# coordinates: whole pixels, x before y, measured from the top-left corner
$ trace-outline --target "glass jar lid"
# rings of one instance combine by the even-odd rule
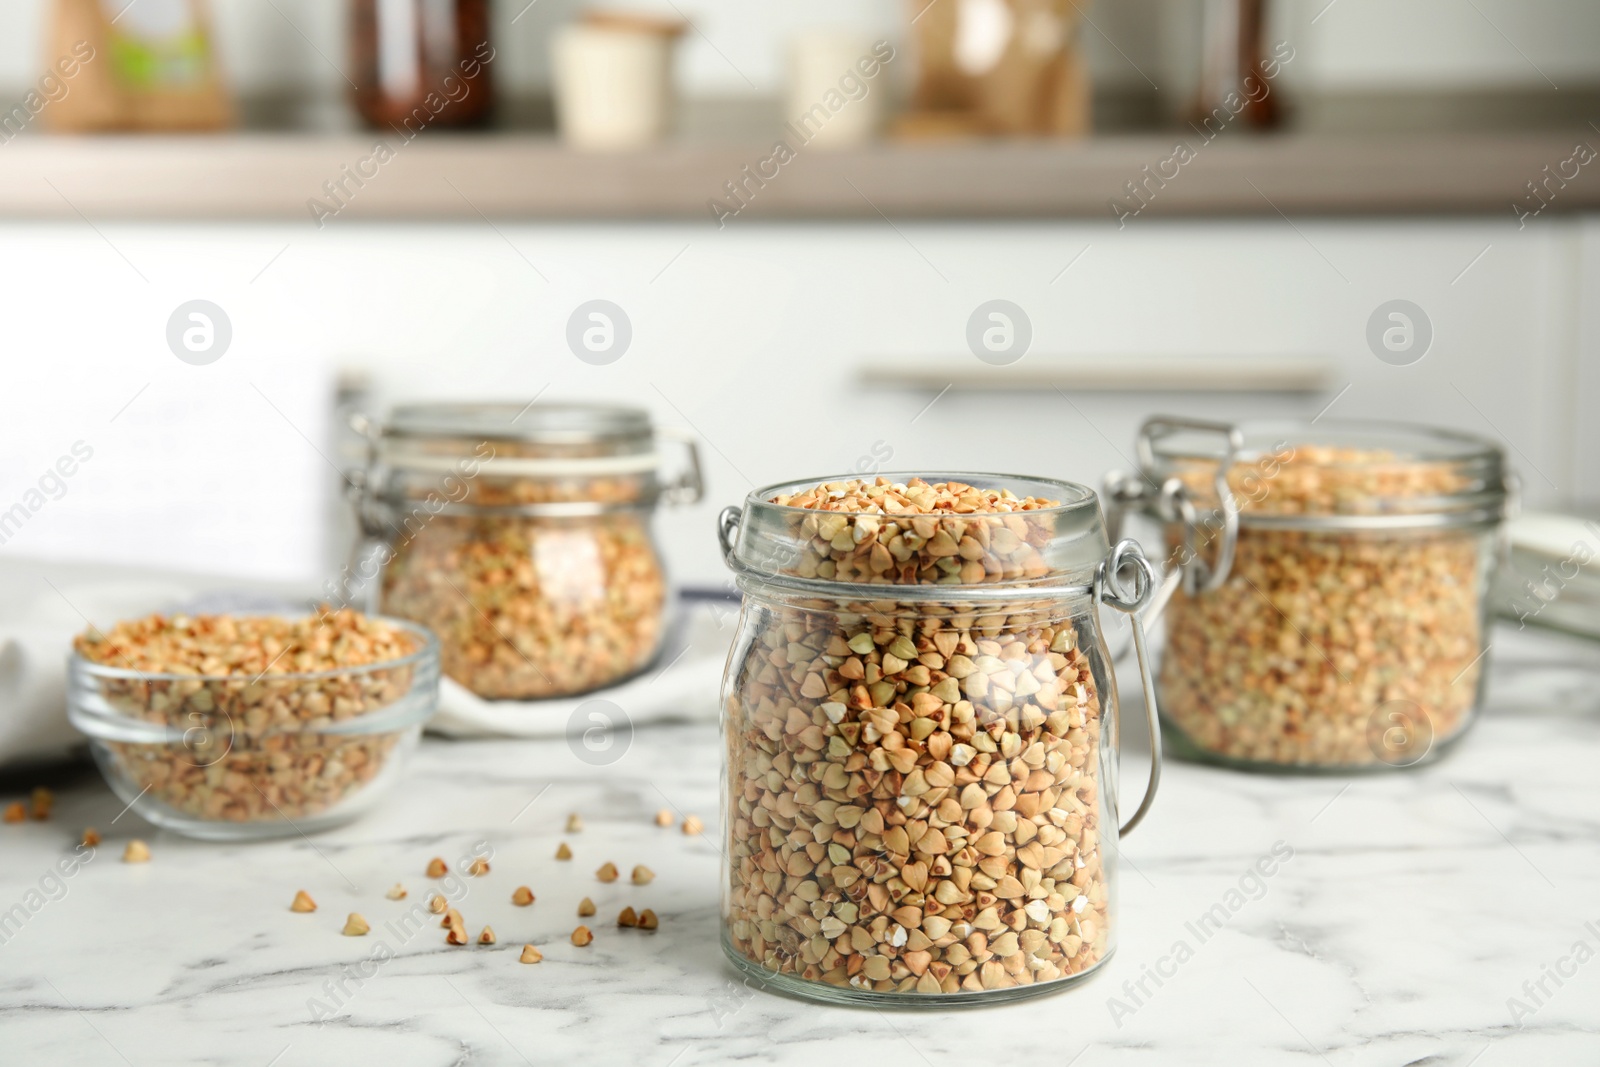
[[[352,424],[370,440],[370,454],[363,490],[391,500],[409,500],[432,493],[446,496],[451,507],[494,507],[567,516],[648,507],[663,499],[670,503],[693,503],[703,491],[697,447],[688,435],[654,426],[648,411],[630,406],[585,402],[444,402],[402,405],[382,425],[358,416]],[[684,445],[688,466],[673,478],[664,473],[663,439]]]
[[[1158,417],[1146,422],[1139,439],[1140,462],[1150,483],[1163,487],[1175,478],[1197,509],[1234,509],[1242,525],[1301,526],[1316,518],[1333,527],[1390,527],[1492,523],[1503,518],[1509,479],[1502,450],[1490,441],[1465,433],[1398,423],[1343,421],[1253,421],[1231,424]]]
[[[449,402],[398,406],[382,429],[378,442],[383,459],[393,468],[435,470],[461,456],[490,454],[497,473],[535,477],[542,475],[618,474],[653,471],[661,463],[656,448],[656,436],[648,411],[627,406],[577,402],[537,404]]]
[[[451,439],[476,441],[521,442],[542,446],[640,452],[652,449],[653,431],[649,413],[643,409],[619,405],[578,402],[546,403],[452,402],[403,405],[395,408],[384,430],[386,437],[409,439]]]
[[[864,480],[843,476],[780,483],[750,492],[742,509],[726,509],[720,531],[727,563],[741,579],[789,585],[846,596],[882,598],[890,586],[896,599],[992,591],[1003,594],[1070,586],[1087,593],[1110,546],[1096,491],[1077,483],[1012,475],[899,471]]]

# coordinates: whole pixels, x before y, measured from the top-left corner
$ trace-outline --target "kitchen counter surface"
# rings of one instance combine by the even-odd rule
[[[52,821],[0,826],[0,909],[12,913],[0,949],[0,1061],[19,1064],[383,1064],[387,1067],[594,1062],[654,1067],[711,1063],[1050,1064],[1562,1064],[1600,1061],[1600,649],[1571,639],[1498,630],[1488,715],[1449,758],[1418,772],[1356,778],[1274,778],[1169,764],[1158,805],[1123,850],[1119,952],[1092,982],[1050,998],[966,1013],[896,1013],[812,1006],[747,987],[722,960],[717,942],[717,741],[709,723],[639,730],[616,761],[594,768],[562,742],[426,742],[397,796],[358,823],[325,834],[256,845],[207,845],[156,832],[120,804],[90,771],[60,789]],[[449,947],[434,923],[407,940],[385,925],[428,890],[427,859],[468,856],[480,840],[493,850],[490,874],[469,881],[460,907],[473,934],[489,922],[500,936],[496,947]],[[60,888],[46,877],[89,824],[107,841]],[[579,950],[567,942],[583,895],[599,903],[594,945]],[[704,816],[712,830],[698,838],[653,825],[660,807]],[[623,904],[656,909],[662,926],[654,935],[611,925]],[[133,835],[151,842],[153,862],[123,865],[122,848]],[[374,928],[364,939],[339,935],[348,912],[362,912]],[[544,946],[545,963],[519,965],[519,947],[529,939]],[[592,872],[609,859],[625,872],[618,884],[599,885]],[[651,886],[629,886],[626,873],[641,862],[658,872]],[[298,888],[317,898],[314,915],[288,911]],[[520,883],[538,894],[531,909],[508,903]],[[1130,788],[1142,780],[1140,755],[1124,753]],[[585,830],[563,834],[567,812],[582,812]],[[406,903],[384,899],[396,880],[411,890]],[[552,859],[564,838],[576,854],[571,864]],[[1226,917],[1202,932],[1199,916]]]

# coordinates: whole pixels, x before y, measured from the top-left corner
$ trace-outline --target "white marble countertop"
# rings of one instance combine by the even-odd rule
[[[745,988],[719,955],[715,821],[719,754],[712,725],[640,729],[624,757],[603,769],[581,763],[562,742],[426,742],[398,794],[358,823],[312,838],[248,845],[209,845],[158,832],[128,813],[89,770],[60,789],[52,821],[0,827],[0,913],[27,898],[87,824],[106,832],[106,843],[0,943],[0,1062],[22,1064],[444,1065],[597,1062],[652,1067],[714,1063],[1049,1064],[1553,1064],[1600,1063],[1600,647],[1498,630],[1488,715],[1450,757],[1425,770],[1354,779],[1260,777],[1171,764],[1153,815],[1124,845],[1118,953],[1096,979],[1063,993],[1016,1006],[930,1014],[824,1008]],[[383,896],[397,879],[421,895],[428,858],[466,856],[481,839],[494,849],[491,874],[471,881],[461,909],[472,932],[492,923],[500,944],[454,948],[430,925],[364,978],[352,977],[404,906]],[[694,839],[651,823],[661,806],[702,815],[713,831]],[[582,895],[598,902],[595,944],[582,950],[567,943]],[[660,913],[660,932],[617,931],[610,923],[625,902]],[[132,835],[151,842],[153,863],[126,866],[119,856]],[[1247,872],[1276,846],[1287,858],[1257,887]],[[375,928],[365,939],[339,936],[347,912],[361,911]],[[1219,904],[1228,920],[1202,938],[1190,924]],[[316,914],[291,914],[287,904],[302,887],[319,901]],[[608,859],[625,871],[619,884],[598,885],[591,872]],[[545,963],[520,966],[517,951],[529,939],[544,945]],[[649,887],[628,886],[625,873],[642,862],[659,875]],[[531,909],[510,906],[511,889],[526,882],[539,897]],[[583,833],[562,834],[567,811],[583,813]],[[552,860],[564,837],[577,855],[570,865]],[[1132,750],[1123,757],[1131,781],[1142,761]],[[334,1012],[319,1025],[314,1001]]]

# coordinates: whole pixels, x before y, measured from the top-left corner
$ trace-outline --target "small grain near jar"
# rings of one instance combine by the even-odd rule
[[[766,985],[824,1001],[929,1006],[1002,1000],[1060,989],[1103,964],[1114,947],[1115,857],[1118,834],[1116,697],[1096,613],[1097,600],[1136,613],[1153,591],[1154,571],[1132,541],[1110,549],[1096,493],[1071,483],[985,475],[896,473],[865,482],[845,479],[771,486],[723,512],[719,533],[745,600],[724,683],[726,872],[723,887],[723,948],[734,964]],[[1160,762],[1151,707],[1152,777],[1144,799],[1119,832],[1129,831],[1150,806]]]
[[[1107,493],[1164,523],[1173,590],[1164,611],[1166,640],[1160,671],[1161,712],[1170,748],[1181,756],[1246,768],[1334,772],[1411,766],[1439,755],[1464,734],[1479,708],[1488,657],[1488,588],[1501,552],[1498,531],[1506,510],[1508,477],[1500,449],[1474,436],[1396,424],[1339,422],[1228,424],[1156,417],[1145,424],[1138,442],[1144,477],[1114,476]]]
[[[694,502],[702,491],[695,443],[654,427],[646,411],[616,405],[545,403],[425,404],[398,408],[381,428],[358,420],[372,447],[358,505],[368,542],[354,578],[370,578],[375,570],[378,611],[425,625],[438,634],[445,675],[487,700],[525,700],[572,695],[614,684],[646,668],[661,647],[669,602],[668,582],[650,526],[657,504]],[[669,479],[661,445],[670,435],[688,446],[684,473]]]

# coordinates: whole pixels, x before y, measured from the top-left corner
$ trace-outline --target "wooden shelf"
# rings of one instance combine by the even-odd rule
[[[1583,133],[1332,136],[1223,134],[1154,190],[1137,219],[1213,216],[1424,214],[1512,214],[1514,203],[1536,206],[1527,184],[1570,158]],[[772,141],[673,144],[638,154],[598,155],[571,152],[549,137],[515,134],[437,135],[400,146],[359,188],[346,178],[351,195],[333,220],[428,219],[683,219],[715,224],[710,199],[734,206],[723,186],[771,155]],[[28,219],[280,220],[313,223],[312,198],[336,206],[324,187],[374,155],[375,136],[247,134],[185,137],[69,137],[23,136],[0,147],[0,218]],[[1081,218],[1113,221],[1112,198],[1137,207],[1125,186],[1173,155],[1180,133],[1098,138],[1078,143],[969,142],[960,144],[892,145],[838,152],[803,148],[764,185],[728,226],[783,219],[929,218],[942,219]],[[1556,191],[1542,215],[1600,208],[1600,162],[1594,162]]]

